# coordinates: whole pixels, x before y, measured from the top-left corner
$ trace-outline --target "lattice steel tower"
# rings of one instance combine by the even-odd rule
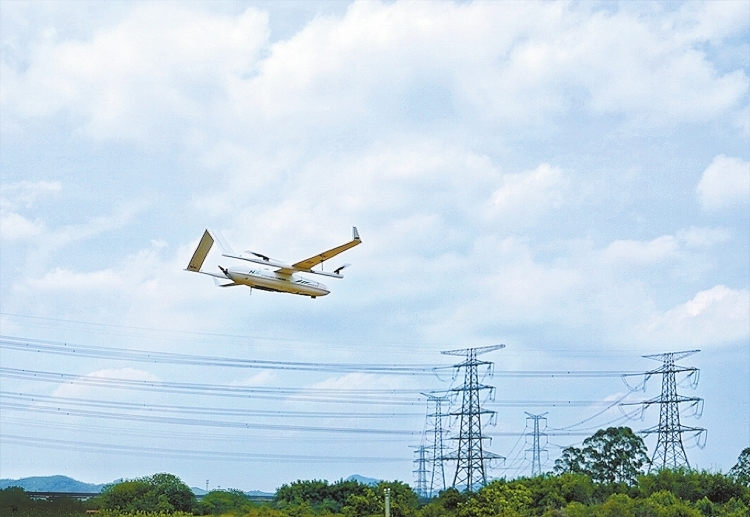
[[[685,433],[693,433],[700,444],[700,437],[705,435],[706,429],[681,425],[679,407],[680,403],[690,403],[698,416],[702,410],[703,399],[698,397],[689,397],[678,395],[677,390],[676,373],[687,373],[692,379],[691,388],[697,387],[699,372],[698,368],[675,365],[676,362],[700,351],[697,350],[648,355],[642,357],[663,362],[661,367],[644,374],[646,380],[654,375],[661,374],[662,378],[661,396],[653,399],[638,403],[646,407],[657,404],[660,406],[659,425],[640,431],[643,434],[658,434],[657,444],[653,454],[649,470],[666,468],[673,469],[684,467],[690,468],[681,436]]]
[[[443,426],[443,421],[444,415],[442,411],[442,403],[450,401],[448,396],[439,396],[428,393],[422,393],[427,397],[428,403],[428,411],[426,417],[426,431],[433,434],[431,447],[428,448],[432,451],[431,466],[431,472],[428,496],[432,497],[437,487],[436,484],[439,484],[439,491],[445,490],[446,486],[444,463],[446,456],[444,446],[444,436],[446,432]],[[432,404],[433,410],[430,414],[430,407]]]
[[[426,454],[427,446],[421,445],[414,450],[418,458],[414,461],[417,465],[417,469],[412,472],[417,473],[417,479],[415,491],[420,497],[427,497],[427,484],[426,480],[427,468],[426,469],[427,458]]]
[[[504,458],[500,456],[484,450],[483,441],[490,438],[482,435],[482,426],[481,415],[486,414],[495,414],[494,410],[481,410],[479,396],[481,390],[495,390],[492,386],[480,384],[478,378],[478,365],[487,365],[491,368],[492,362],[478,360],[477,355],[504,348],[505,344],[484,347],[445,351],[440,353],[447,355],[465,356],[466,360],[453,366],[458,370],[465,369],[464,385],[452,389],[453,392],[462,394],[462,405],[460,411],[449,413],[460,418],[460,426],[457,452],[449,458],[457,461],[456,471],[452,485],[454,488],[463,487],[468,491],[472,491],[479,486],[483,486],[487,483],[486,460]]]
[[[540,432],[540,420],[544,420],[546,423],[545,413],[538,415],[531,414],[526,411],[527,420],[533,420],[532,444],[532,448],[526,451],[532,453],[532,468],[531,470],[532,476],[537,476],[542,473],[541,466],[541,452],[547,450],[542,448],[541,443],[541,438],[543,435],[546,439],[546,434]]]

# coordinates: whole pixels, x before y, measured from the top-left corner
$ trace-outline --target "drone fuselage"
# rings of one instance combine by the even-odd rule
[[[324,284],[306,279],[296,275],[289,275],[281,274],[265,269],[260,268],[256,269],[249,269],[240,266],[222,270],[227,278],[237,284],[245,285],[257,289],[278,292],[283,292],[313,297],[324,296],[330,292]]]

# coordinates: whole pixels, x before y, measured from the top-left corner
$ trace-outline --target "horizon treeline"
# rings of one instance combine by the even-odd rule
[[[94,513],[101,517],[185,517],[197,515],[221,515],[237,517],[382,517],[384,513],[384,489],[391,489],[390,517],[750,517],[750,446],[742,451],[735,466],[727,473],[665,468],[644,473],[649,463],[642,440],[627,427],[603,429],[583,442],[583,448],[568,447],[555,463],[553,472],[510,480],[496,479],[475,491],[462,491],[450,487],[432,498],[421,497],[407,484],[399,481],[381,482],[373,486],[353,480],[340,480],[333,483],[323,480],[295,481],[278,488],[272,501],[256,502],[239,490],[213,490],[198,500],[187,485],[176,476],[165,473],[107,485],[98,496],[86,502],[63,497],[50,501],[35,501],[20,487],[12,487],[0,490],[0,516],[29,517],[67,517]]]

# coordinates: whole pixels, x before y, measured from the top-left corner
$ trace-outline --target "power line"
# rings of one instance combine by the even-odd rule
[[[29,403],[35,403],[42,402],[64,406],[71,406],[75,408],[87,407],[134,410],[139,411],[158,411],[164,413],[195,414],[207,415],[273,417],[314,418],[343,418],[347,419],[356,418],[403,418],[419,416],[419,413],[375,412],[343,412],[321,411],[296,411],[279,409],[267,410],[236,408],[226,408],[157,404],[98,400],[94,399],[41,395],[0,391],[0,400],[5,399],[25,401]]]
[[[348,404],[352,403],[352,397],[357,397],[356,404],[395,405],[414,406],[419,404],[418,395],[426,390],[417,388],[413,389],[367,389],[264,387],[158,381],[79,375],[56,372],[0,367],[0,378],[9,378],[37,382],[98,387],[164,393],[177,393],[239,398],[250,398],[307,402],[341,403]],[[526,406],[585,407],[610,403],[609,401],[545,400],[501,400],[492,402],[493,406],[513,407]]]
[[[153,423],[210,427],[280,431],[318,432],[354,434],[375,434],[397,436],[410,436],[419,435],[419,432],[395,429],[359,428],[276,424],[252,422],[211,420],[155,415],[147,415],[130,412],[110,412],[77,408],[61,408],[55,405],[36,404],[31,405],[8,402],[0,402],[0,409],[7,411],[12,411],[54,414],[62,416],[71,416],[86,417],[115,420],[147,422]]]
[[[357,395],[357,404],[384,404],[383,397],[390,394],[387,404],[417,405],[416,396],[421,390],[393,389],[371,389],[256,387],[229,385],[140,380],[118,378],[86,376],[54,372],[0,367],[0,377],[59,384],[74,384],[90,386],[167,393],[199,394],[225,397],[279,399],[311,402],[352,403],[351,397]]]
[[[25,320],[44,322],[49,322],[51,325],[24,325],[32,327],[58,330],[59,326],[51,326],[52,322],[71,326],[89,326],[99,330],[93,331],[101,334],[123,336],[123,331],[140,331],[148,333],[179,337],[182,342],[191,338],[203,340],[209,337],[214,343],[219,339],[245,343],[252,340],[292,343],[317,344],[330,346],[349,345],[356,345],[350,350],[361,350],[362,346],[392,347],[397,351],[405,350],[404,345],[409,345],[408,350],[412,351],[417,349],[431,352],[435,349],[427,347],[444,347],[448,342],[406,342],[402,340],[391,342],[364,343],[360,341],[348,341],[314,340],[295,337],[282,337],[248,333],[240,335],[215,332],[205,332],[169,329],[128,325],[123,325],[31,315],[7,312],[0,312],[0,316]],[[602,347],[599,342],[588,347],[575,350],[568,348],[549,349],[545,350],[545,354],[558,354],[565,357],[631,357],[638,349],[615,349],[611,347]],[[536,354],[537,350],[529,351],[517,350],[509,354],[522,355],[527,353]]]
[[[348,363],[323,363],[279,361],[247,359],[184,354],[156,351],[74,344],[62,342],[37,340],[5,336],[0,336],[0,349],[16,350],[79,357],[116,359],[141,362],[223,367],[277,370],[338,372],[387,373],[393,375],[433,375],[436,370],[452,368],[449,366],[421,365],[404,365],[388,364],[380,365]]]
[[[165,430],[128,426],[113,426],[98,425],[87,419],[85,423],[68,422],[63,419],[57,418],[52,421],[47,421],[37,416],[33,418],[19,418],[3,414],[2,419],[4,429],[8,430],[12,424],[16,424],[25,429],[52,429],[59,433],[60,430],[85,431],[86,435],[97,434],[106,435],[107,439],[111,440],[113,436],[125,436],[141,438],[157,438],[168,439],[171,444],[176,440],[198,440],[205,441],[205,437],[194,432],[182,432],[171,428]],[[312,443],[316,445],[323,443],[340,443],[348,441],[355,441],[361,443],[393,442],[394,437],[385,435],[342,434],[338,433],[333,436],[307,435],[300,434],[295,437],[295,443]],[[224,434],[213,431],[210,436],[211,442],[231,443],[235,444],[239,443],[246,444],[253,430],[241,429],[238,434]],[[288,436],[282,433],[263,433],[261,437],[265,440],[288,442]]]
[[[117,454],[130,453],[140,453],[152,456],[203,459],[213,461],[251,461],[255,462],[284,461],[309,463],[330,462],[336,461],[350,463],[374,463],[405,462],[404,458],[400,457],[368,456],[334,456],[312,455],[276,454],[215,451],[178,449],[97,443],[22,436],[2,433],[0,437],[4,443],[12,443],[37,449],[42,448],[82,452],[100,452]]]
[[[414,364],[379,364],[298,362],[249,359],[185,354],[107,346],[85,345],[64,342],[5,336],[0,336],[0,349],[78,357],[110,359],[152,363],[192,365],[252,369],[329,372],[348,373],[356,372],[395,375],[435,375],[442,371],[450,370],[454,366]],[[503,377],[536,378],[577,378],[618,377],[624,375],[631,375],[636,372],[613,370],[518,370],[516,371],[496,371],[495,375]]]

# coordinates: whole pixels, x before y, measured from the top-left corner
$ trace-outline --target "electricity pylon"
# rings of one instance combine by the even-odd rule
[[[430,448],[432,452],[431,469],[428,497],[433,497],[436,489],[436,484],[439,484],[439,491],[445,490],[446,486],[444,463],[445,458],[444,441],[444,436],[446,431],[443,427],[443,422],[442,403],[450,401],[448,396],[439,396],[428,393],[422,393],[427,397],[428,403],[428,412],[426,416],[426,432],[431,432],[433,435],[432,445]],[[432,413],[430,413],[430,405],[432,403],[434,408]]]
[[[479,398],[480,391],[487,390],[493,391],[494,387],[485,385],[479,383],[477,366],[482,365],[488,365],[491,371],[492,362],[478,360],[477,355],[504,348],[505,344],[484,347],[445,351],[440,353],[447,355],[465,356],[466,360],[453,366],[459,371],[462,367],[465,371],[464,382],[462,386],[450,390],[462,394],[462,405],[460,410],[449,414],[460,417],[460,426],[457,452],[449,459],[456,459],[457,465],[452,486],[456,488],[463,487],[468,491],[474,491],[475,487],[487,485],[487,478],[485,461],[493,459],[504,459],[503,457],[484,450],[483,441],[491,438],[482,435],[482,426],[481,415],[486,414],[495,414],[494,410],[481,410]]]
[[[422,497],[427,497],[427,485],[426,478],[427,470],[426,466],[427,460],[426,454],[427,446],[421,445],[414,450],[418,458],[414,461],[417,465],[417,469],[412,472],[417,473],[416,494]]]
[[[690,468],[682,438],[683,433],[693,433],[700,446],[700,438],[708,432],[704,428],[690,427],[681,424],[679,407],[680,403],[690,403],[699,417],[702,411],[703,399],[698,397],[689,397],[678,395],[677,390],[676,373],[687,373],[692,379],[691,387],[695,389],[698,383],[699,369],[692,367],[679,366],[674,363],[700,351],[697,350],[647,355],[642,357],[663,362],[662,366],[658,368],[645,373],[645,381],[654,375],[661,374],[662,378],[662,387],[660,396],[653,399],[637,403],[623,404],[628,405],[640,404],[644,409],[657,403],[660,407],[659,425],[640,431],[641,434],[658,434],[657,444],[652,457],[649,472],[653,469],[676,469],[682,467]]]
[[[546,439],[546,434],[540,432],[540,420],[544,420],[546,429],[546,416],[547,412],[539,415],[536,415],[526,412],[527,420],[533,420],[532,447],[531,449],[527,449],[527,452],[531,452],[532,456],[532,466],[531,470],[532,476],[537,476],[541,474],[541,452],[546,450],[541,447],[541,438],[543,435]]]

